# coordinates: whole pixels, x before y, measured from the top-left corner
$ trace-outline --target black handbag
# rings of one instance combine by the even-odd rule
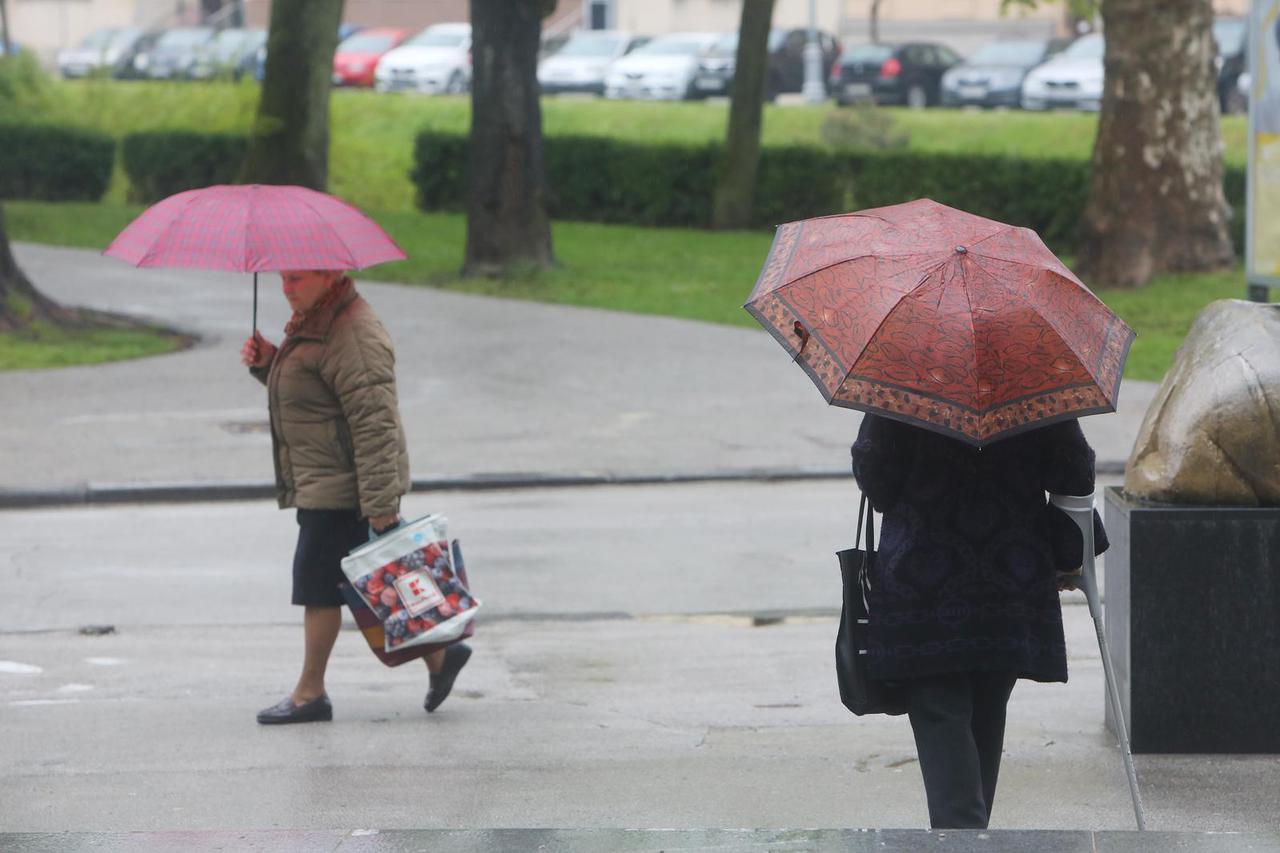
[[[900,715],[907,712],[905,692],[893,682],[869,678],[867,670],[869,623],[868,594],[871,590],[870,571],[875,555],[873,512],[865,495],[861,499],[857,532],[855,542],[863,538],[864,520],[866,533],[863,546],[837,552],[843,583],[843,600],[841,616],[835,647],[837,679],[842,703],[853,713],[860,716],[871,714]]]

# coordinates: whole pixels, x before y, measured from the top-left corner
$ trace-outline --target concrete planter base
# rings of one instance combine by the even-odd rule
[[[1255,508],[1154,505],[1130,500],[1114,486],[1105,492],[1105,522],[1112,545],[1106,556],[1105,593],[1105,627],[1135,753],[1280,753],[1280,508]]]

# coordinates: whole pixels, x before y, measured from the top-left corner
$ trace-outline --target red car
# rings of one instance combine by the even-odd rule
[[[379,59],[386,53],[396,47],[410,35],[412,31],[396,28],[368,28],[353,34],[338,45],[334,58],[333,81],[334,85],[372,87],[374,83],[374,73]]]

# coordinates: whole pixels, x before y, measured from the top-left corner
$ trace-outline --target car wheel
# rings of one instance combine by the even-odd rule
[[[449,78],[446,85],[446,94],[456,95],[465,93],[466,88],[465,81],[461,71],[454,71]]]
[[[911,86],[906,93],[906,105],[913,109],[922,109],[928,106],[928,96],[926,91],[923,86],[917,84]]]

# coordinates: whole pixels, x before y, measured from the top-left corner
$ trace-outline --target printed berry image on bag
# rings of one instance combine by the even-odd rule
[[[459,637],[474,617],[481,603],[473,597],[457,575],[449,545],[446,518],[433,514],[399,526],[351,552],[342,562],[342,568],[352,587],[384,625],[386,651],[424,644],[446,642]]]

